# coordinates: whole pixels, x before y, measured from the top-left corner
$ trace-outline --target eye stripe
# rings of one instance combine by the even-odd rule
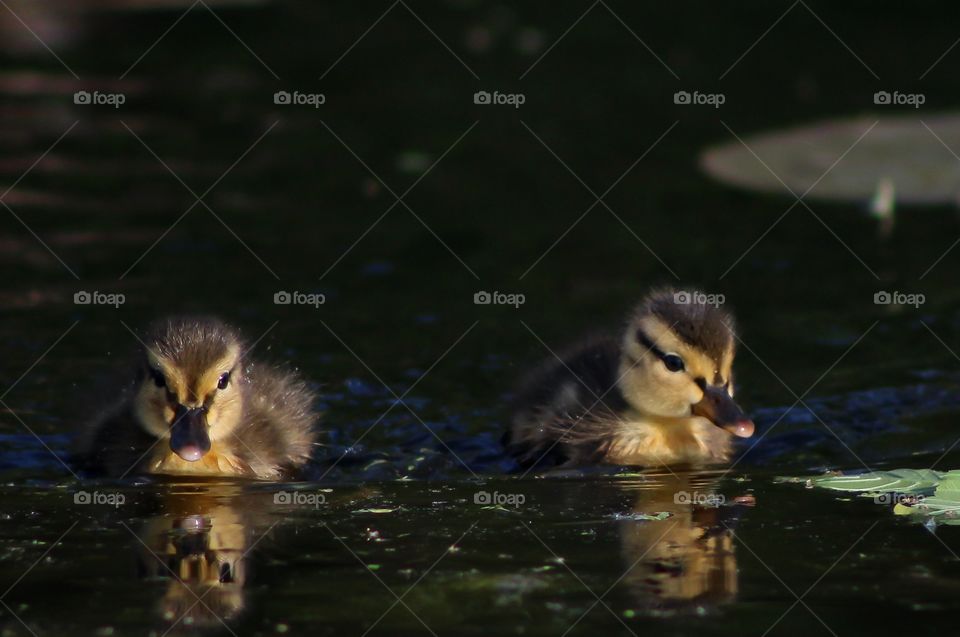
[[[658,358],[663,362],[667,369],[673,372],[678,372],[685,371],[685,365],[682,358],[675,354],[670,353],[666,353],[654,344],[652,340],[641,330],[638,330],[636,335],[639,343],[645,347]]]
[[[148,373],[156,386],[161,388],[166,386],[166,379],[163,373],[157,369],[151,366],[148,366]]]
[[[641,330],[637,330],[637,338],[638,342],[649,350],[649,351],[662,360],[666,354],[654,344],[652,340]]]

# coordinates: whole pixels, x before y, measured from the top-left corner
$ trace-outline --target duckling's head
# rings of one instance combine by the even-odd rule
[[[174,318],[155,324],[144,341],[143,359],[134,401],[138,422],[146,431],[160,439],[168,439],[171,450],[186,461],[197,461],[211,449],[211,442],[225,437],[239,424],[243,409],[241,375],[242,342],[234,330],[215,319]]]
[[[736,343],[733,317],[719,306],[721,297],[700,292],[664,289],[653,292],[639,305],[630,318],[623,342],[619,379],[618,383],[628,403],[642,413],[666,417],[700,416],[729,432],[740,437],[750,437],[755,427],[733,400],[732,367]]]

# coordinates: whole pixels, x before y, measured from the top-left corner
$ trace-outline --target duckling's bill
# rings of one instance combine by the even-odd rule
[[[195,462],[199,460],[210,450],[211,446],[205,408],[201,407],[191,409],[178,404],[170,435],[170,447],[179,457],[189,462]]]
[[[705,386],[703,399],[692,407],[692,414],[705,418],[722,429],[738,437],[749,438],[754,434],[755,428],[754,424],[734,401],[723,387]]]

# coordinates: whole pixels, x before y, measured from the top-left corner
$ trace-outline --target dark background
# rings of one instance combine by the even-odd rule
[[[809,408],[797,407],[742,462],[746,471],[764,467],[750,542],[802,593],[882,511],[846,508],[795,489],[765,487],[774,473],[887,466],[928,466],[955,441],[954,376],[960,344],[956,274],[960,250],[951,251],[921,282],[920,276],[960,238],[957,208],[898,206],[895,230],[884,238],[863,203],[807,202],[828,227],[799,205],[754,246],[794,199],[733,189],[704,176],[696,164],[702,148],[768,130],[857,115],[932,114],[955,108],[960,8],[952,3],[850,2],[602,3],[374,2],[42,3],[8,1],[0,12],[0,178],[6,209],[0,209],[0,352],[2,468],[9,483],[4,549],[18,556],[10,581],[37,557],[30,543],[53,540],[76,517],[59,503],[72,478],[43,445],[63,456],[75,431],[110,398],[137,342],[132,334],[160,315],[210,312],[240,326],[264,357],[296,367],[322,390],[327,415],[324,457],[335,457],[384,413],[398,394],[429,370],[407,399],[413,413],[399,406],[364,438],[356,463],[339,468],[335,478],[472,478],[450,449],[481,473],[497,473],[505,400],[518,373],[588,330],[613,327],[653,284],[695,285],[726,296],[747,346],[737,360],[738,398],[768,428],[810,386]],[[257,612],[246,628],[270,632],[279,616],[334,630],[381,611],[357,605],[378,587],[311,517],[264,544]],[[955,599],[951,555],[920,529],[886,520],[866,558],[838,570],[841,582],[816,599],[839,635],[890,627],[889,607],[914,611],[930,597]],[[111,621],[143,629],[138,607],[149,594],[108,575],[109,547],[132,540],[124,530],[87,514],[58,563],[10,599],[38,605],[54,627],[79,622],[87,633]],[[511,519],[485,532],[487,545],[421,592],[429,624],[453,633],[492,625],[561,634],[578,613],[553,617],[544,599],[501,616],[460,611],[470,603],[484,609],[500,580],[444,598],[439,593],[471,572],[514,568],[491,557],[514,546],[530,568],[551,557]],[[399,592],[409,584],[404,567],[429,565],[468,525],[435,501],[473,497],[461,484],[430,493],[386,482],[378,496],[409,508],[392,529],[406,539],[397,558],[372,552]],[[527,486],[556,532],[547,543],[577,553],[585,539],[569,518],[606,519],[633,487],[587,483],[557,496],[554,487]],[[764,630],[794,599],[742,548],[742,599],[726,622],[654,623],[645,630],[726,632],[734,624]],[[576,566],[600,592],[622,572],[609,522]],[[548,579],[546,597],[583,610],[594,600],[574,581]],[[878,583],[907,545],[931,584],[915,588],[914,572]],[[874,106],[876,90],[924,93],[921,111]],[[924,293],[928,302],[918,309],[874,305],[877,290]],[[91,611],[84,601],[59,606],[48,595],[50,581],[66,586],[65,600],[85,600],[90,575],[105,583]],[[677,90],[724,93],[722,108],[675,105]],[[278,290],[324,293],[321,308],[274,305]],[[76,90],[124,93],[121,108],[73,104]],[[523,307],[477,306],[472,299],[481,290],[524,294]],[[121,308],[74,305],[79,290],[125,294]],[[474,105],[477,90],[524,94],[522,107]],[[278,90],[325,94],[322,107],[275,105]],[[331,519],[359,539],[374,522],[352,517],[348,506]],[[779,631],[824,629],[799,606]],[[601,609],[577,630],[624,630]],[[400,610],[378,630],[426,631]],[[877,605],[869,622],[847,614],[866,600]],[[944,605],[919,620],[951,622]],[[604,201],[575,223],[620,176]],[[629,603],[617,588],[617,614]]]

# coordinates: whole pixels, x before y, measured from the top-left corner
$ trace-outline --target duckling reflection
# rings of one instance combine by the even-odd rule
[[[182,492],[166,497],[163,502],[164,513],[150,518],[138,534],[141,540],[138,544],[138,563],[140,578],[167,581],[157,605],[157,613],[171,629],[206,628],[221,627],[241,614],[246,604],[246,585],[252,530],[258,525],[248,503],[239,503],[239,489],[224,487],[198,492]]]
[[[737,559],[732,528],[745,506],[752,504],[752,496],[733,498],[716,493],[716,481],[697,476],[668,476],[657,477],[655,488],[643,488],[637,494],[633,507],[633,513],[669,512],[670,517],[658,522],[629,518],[620,523],[621,549],[624,562],[630,567],[623,580],[640,607],[655,611],[680,611],[696,608],[717,606],[734,600],[738,591]]]

